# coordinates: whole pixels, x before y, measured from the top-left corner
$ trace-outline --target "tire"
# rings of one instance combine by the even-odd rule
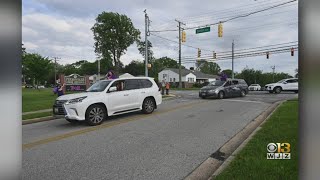
[[[281,87],[275,87],[274,90],[274,92],[278,94],[281,93],[282,90]]]
[[[245,90],[241,90],[240,95],[242,97],[246,96],[246,94]]]
[[[150,114],[154,111],[155,107],[155,101],[151,98],[147,98],[143,101],[142,108],[142,112],[145,114]]]
[[[273,91],[271,90],[269,90],[269,93],[273,93]]]
[[[218,98],[221,99],[223,99],[225,94],[223,93],[225,92],[221,91],[218,93]]]
[[[93,126],[99,125],[105,120],[107,116],[107,112],[105,108],[101,105],[97,104],[93,104],[95,105],[92,105],[87,109],[85,117],[85,121],[86,121],[88,125]]]

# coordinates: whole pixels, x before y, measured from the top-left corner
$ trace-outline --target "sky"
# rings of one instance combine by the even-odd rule
[[[79,0],[75,1],[67,0],[23,0],[22,14],[22,40],[27,52],[40,54],[48,58],[59,57],[59,64],[69,64],[81,60],[96,61],[97,55],[94,51],[94,41],[91,29],[98,14],[102,12],[116,12],[127,15],[132,21],[135,27],[140,30],[142,40],[145,40],[145,16],[143,11],[146,10],[151,21],[150,26],[151,35],[147,37],[152,44],[155,58],[166,56],[178,60],[178,23],[175,19],[183,22],[182,28],[186,28],[186,42],[181,46],[182,65],[188,68],[193,67],[197,53],[197,48],[201,49],[202,56],[209,56],[215,51],[218,57],[224,56],[223,52],[232,51],[232,43],[234,39],[234,53],[243,49],[260,47],[273,48],[284,46],[288,48],[298,45],[298,1],[294,2],[245,17],[236,19],[223,23],[223,37],[218,37],[217,25],[211,25],[224,20],[268,8],[291,0],[203,0],[199,1],[171,0],[156,1],[152,0],[119,0],[115,1],[99,0]],[[272,72],[271,66],[275,66],[275,72],[283,72],[294,75],[298,64],[298,51],[292,57],[289,52],[277,54],[271,54],[268,60],[265,55],[253,57],[238,58],[234,59],[234,71],[239,72],[245,68],[252,68],[266,72]],[[132,44],[121,57],[121,61],[126,65],[133,60],[143,61],[143,57],[139,53],[136,44]],[[232,67],[231,59],[214,61],[224,70]],[[196,34],[194,29],[187,28],[204,27],[210,25],[211,30],[206,33]]]

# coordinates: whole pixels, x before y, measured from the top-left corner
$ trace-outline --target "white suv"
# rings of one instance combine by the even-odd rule
[[[288,79],[284,79],[276,83],[269,84],[265,85],[265,90],[270,92],[271,93],[275,92],[276,93],[280,93],[282,91],[292,91],[296,93],[298,93],[298,79],[296,78],[290,78]]]
[[[102,80],[92,85],[86,92],[66,95],[61,96],[57,98],[53,107],[53,114],[56,116],[64,116],[66,120],[70,122],[81,121],[85,121],[90,125],[99,125],[109,116],[117,115],[142,110],[143,113],[149,114],[153,112],[162,102],[162,96],[156,83],[152,78],[144,77],[135,77],[131,78],[123,78],[112,80]]]

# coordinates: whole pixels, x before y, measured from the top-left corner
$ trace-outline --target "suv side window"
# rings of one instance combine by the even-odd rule
[[[121,80],[122,81],[116,81],[109,87],[116,87],[117,89],[117,91],[123,91],[125,86],[125,81]]]
[[[240,83],[236,80],[232,80],[232,84],[234,85],[238,85]]]
[[[149,88],[153,86],[151,85],[153,85],[151,81],[147,79],[141,79],[140,81],[142,88]]]
[[[231,86],[231,81],[227,81],[224,86],[224,87]]]
[[[290,79],[292,80],[288,80],[285,82],[290,83],[294,83],[299,82],[295,79]]]
[[[129,90],[140,89],[140,87],[139,80],[135,79],[127,79],[129,80],[125,80],[125,86],[124,90]]]

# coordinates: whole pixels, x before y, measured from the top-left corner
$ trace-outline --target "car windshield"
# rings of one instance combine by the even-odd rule
[[[256,84],[251,84],[251,86],[259,86]]]
[[[227,81],[216,80],[216,81],[211,82],[210,81],[209,86],[221,86]]]
[[[99,81],[97,82],[91,86],[91,87],[86,90],[88,92],[100,92],[104,91],[106,87],[110,84],[111,81]]]
[[[286,80],[284,79],[285,80],[281,80],[276,83],[282,83]]]

